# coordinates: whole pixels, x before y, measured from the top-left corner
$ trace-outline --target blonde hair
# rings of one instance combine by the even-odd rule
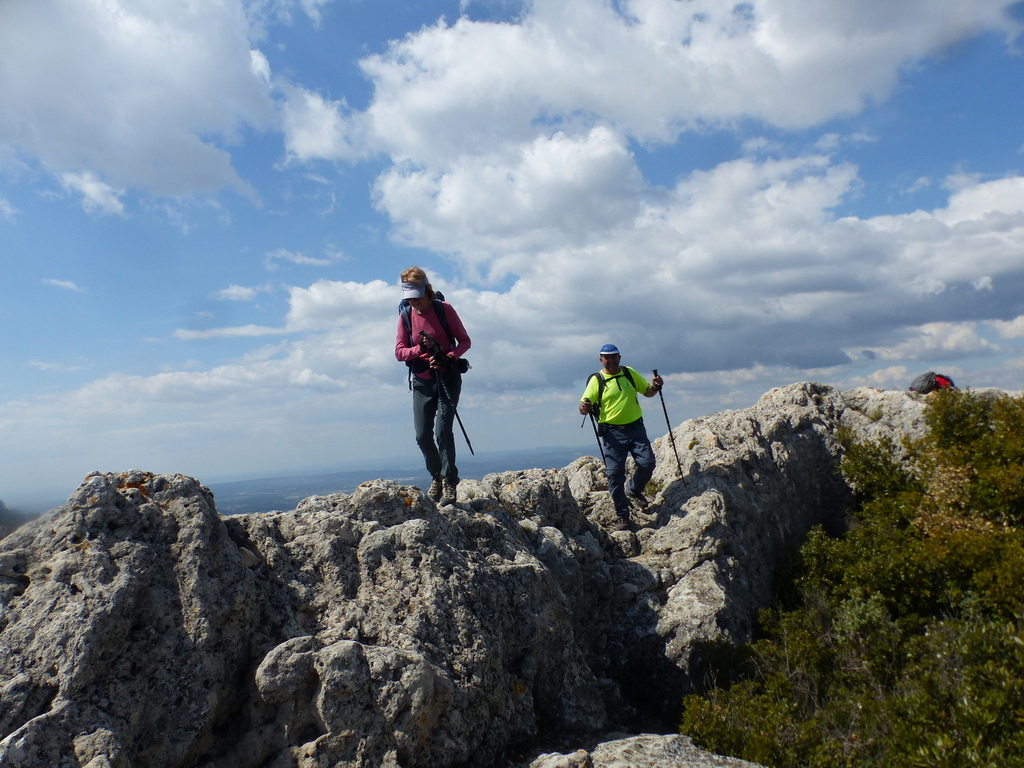
[[[411,266],[403,271],[400,276],[400,281],[421,284],[425,286],[425,297],[432,301],[436,298],[434,291],[428,280],[427,276],[424,270],[417,266]]]

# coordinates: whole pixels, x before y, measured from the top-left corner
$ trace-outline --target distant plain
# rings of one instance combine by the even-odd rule
[[[407,485],[415,485],[425,489],[431,480],[419,457],[400,457],[389,465],[322,473],[206,483],[214,494],[217,508],[222,515],[245,514],[275,510],[284,511],[294,509],[300,501],[310,496],[353,492],[359,484],[372,479],[386,479]],[[480,479],[491,473],[538,468],[547,469],[561,469],[589,452],[584,448],[561,447],[541,449],[483,453],[477,456],[460,455],[458,461],[461,479]]]

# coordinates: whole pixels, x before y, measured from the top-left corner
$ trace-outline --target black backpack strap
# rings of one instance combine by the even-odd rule
[[[411,312],[410,304],[406,300],[402,300],[399,306],[399,312],[409,338],[409,346],[412,346]]]
[[[634,390],[636,390],[636,386],[633,378],[631,372],[630,367],[622,366],[623,374],[630,383]]]
[[[450,347],[453,351],[456,346],[456,340],[449,327],[447,320],[445,307],[441,300],[435,300],[433,304],[436,313],[444,330],[448,337],[450,343]]]
[[[627,379],[634,390],[636,390],[636,386],[631,372],[629,368],[622,366],[621,373],[610,378],[613,380],[621,376]],[[595,376],[598,377],[599,387],[599,397],[603,395],[604,388],[606,383],[606,379],[601,372],[592,373],[590,378]]]
[[[590,380],[596,377],[598,382],[598,393],[597,402],[595,405],[597,409],[597,413],[594,415],[599,415],[605,385],[605,381],[600,371],[589,374],[585,387],[585,389],[589,386]]]
[[[598,400],[596,405],[599,413],[600,409],[604,390],[607,381],[600,370],[591,374],[588,378],[585,388],[588,386],[591,379],[596,377],[598,381]],[[621,375],[627,379],[635,391],[636,387],[631,371],[628,367],[623,366]],[[613,379],[619,376],[614,376]]]

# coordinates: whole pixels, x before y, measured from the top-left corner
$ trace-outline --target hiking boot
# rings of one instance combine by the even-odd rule
[[[612,531],[617,531],[632,530],[633,525],[630,519],[626,517],[617,516],[615,520],[608,525],[608,528]]]
[[[440,504],[445,505],[454,503],[457,497],[457,481],[453,482],[445,477],[442,482],[442,491],[440,500]]]
[[[443,490],[442,476],[438,475],[433,477],[427,493],[428,497],[437,502],[441,499]]]
[[[627,495],[628,499],[640,510],[646,509],[649,505],[649,500],[641,493],[628,492]]]

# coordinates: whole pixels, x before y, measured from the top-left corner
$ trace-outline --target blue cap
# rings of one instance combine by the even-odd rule
[[[619,355],[620,353],[617,347],[613,344],[605,344],[600,351],[600,355]]]

